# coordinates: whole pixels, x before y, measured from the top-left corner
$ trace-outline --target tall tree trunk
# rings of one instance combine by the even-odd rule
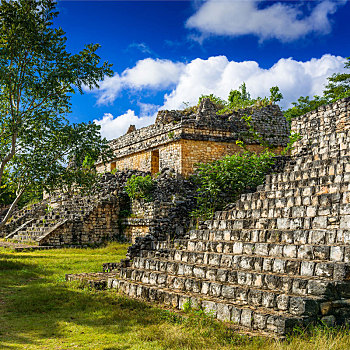
[[[23,194],[25,190],[26,189],[22,189],[18,194],[16,198],[12,204],[11,205],[7,213],[4,218],[0,223],[0,229],[2,229],[8,220],[11,216],[18,202]]]

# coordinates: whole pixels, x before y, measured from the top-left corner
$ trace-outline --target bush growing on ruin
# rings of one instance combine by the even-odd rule
[[[245,82],[244,81],[238,90],[231,90],[228,97],[228,100],[226,101],[212,94],[208,95],[202,95],[199,99],[198,106],[203,98],[209,98],[214,104],[217,108],[218,111],[217,114],[229,113],[239,109],[250,107],[255,107],[260,108],[280,101],[283,97],[278,87],[276,86],[270,88],[270,97],[258,97],[255,99],[251,98],[251,96],[247,89]]]
[[[196,185],[198,186],[196,199],[197,201],[197,207],[192,213],[192,217],[207,219],[212,217],[215,211],[221,210],[229,203],[235,202],[242,193],[254,191],[258,185],[262,184],[266,175],[274,164],[274,155],[271,151],[267,151],[258,154],[247,152],[230,156],[226,156],[220,160],[205,164],[200,164],[192,178]]]
[[[147,202],[153,201],[152,200],[152,190],[154,186],[154,183],[152,178],[151,175],[141,176],[132,175],[127,181],[125,188],[126,191],[128,195],[131,199],[143,199]]]
[[[219,97],[218,97],[213,94],[208,94],[210,95],[201,95],[199,98],[198,102],[198,106],[199,106],[201,102],[204,98],[208,98],[217,108],[218,109],[222,109],[226,107],[227,105],[227,101],[224,100]]]

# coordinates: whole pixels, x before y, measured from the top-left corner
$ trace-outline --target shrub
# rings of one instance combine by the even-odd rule
[[[258,185],[262,184],[266,175],[269,171],[274,163],[274,153],[267,151],[261,154],[256,154],[248,152],[227,156],[220,160],[205,164],[200,164],[192,178],[197,186],[197,208],[192,212],[192,216],[197,218],[208,219],[212,217],[215,211],[223,209],[226,204],[234,202],[241,193],[254,191]]]
[[[133,199],[143,199],[148,202],[153,200],[152,199],[152,192],[153,186],[154,184],[151,176],[150,175],[144,176],[139,176],[133,175],[128,179],[126,184],[125,189],[129,197]]]
[[[227,102],[222,99],[221,98],[216,96],[212,94],[208,95],[201,95],[199,98],[198,105],[198,107],[203,98],[209,98],[211,102],[213,102],[215,106],[219,109],[222,109],[226,107],[227,106]]]

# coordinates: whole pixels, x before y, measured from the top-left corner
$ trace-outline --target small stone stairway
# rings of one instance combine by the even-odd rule
[[[41,241],[45,238],[45,236],[60,226],[65,224],[67,222],[84,216],[90,214],[94,207],[92,199],[78,196],[68,200],[54,203],[55,207],[53,208],[49,205],[42,215],[40,215],[27,221],[5,237],[7,239],[22,242],[34,242],[40,245]]]
[[[281,173],[267,175],[265,184],[259,187],[256,193],[243,194],[232,209],[215,213],[214,219],[200,224],[198,228],[191,230],[187,239],[176,240],[172,242],[158,241],[138,245],[139,249],[133,249],[132,259],[123,263],[114,276],[108,275],[108,286],[132,297],[166,304],[181,309],[185,303],[204,308],[220,320],[231,321],[244,329],[281,335],[290,332],[296,326],[304,325],[321,320],[329,324],[341,324],[350,322],[350,129],[350,99],[344,99],[293,120],[292,129],[303,137],[297,142],[292,159]]]
[[[5,226],[5,227],[0,233],[6,240],[23,244],[29,244],[31,248],[36,245],[41,246],[59,247],[66,246],[82,246],[100,244],[106,241],[111,241],[116,239],[120,236],[119,213],[120,207],[124,206],[125,196],[123,190],[125,183],[132,173],[124,172],[119,172],[114,175],[109,173],[103,174],[99,180],[94,186],[90,195],[84,196],[76,195],[72,197],[68,197],[63,194],[54,198],[50,198],[36,205],[36,210],[24,209],[17,214],[22,220],[14,220]]]

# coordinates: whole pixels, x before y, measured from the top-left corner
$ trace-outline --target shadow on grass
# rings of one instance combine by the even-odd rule
[[[68,333],[79,333],[79,337],[84,337],[82,330],[87,329],[95,333],[116,335],[131,332],[133,327],[143,327],[160,322],[156,310],[141,302],[125,298],[110,291],[96,292],[86,289],[80,289],[73,285],[64,281],[62,277],[65,271],[55,271],[54,265],[44,266],[40,256],[22,254],[0,254],[0,300],[4,301],[0,307],[0,320],[2,325],[0,329],[0,349],[15,349],[17,345],[39,345],[46,339],[60,339],[72,335]],[[108,349],[127,349],[127,346],[116,344]],[[88,333],[85,338],[89,341]]]

